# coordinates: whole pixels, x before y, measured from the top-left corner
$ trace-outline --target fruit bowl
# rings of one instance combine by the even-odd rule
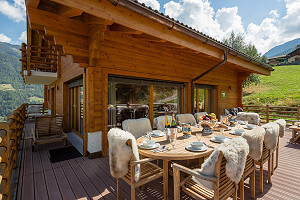
[[[218,120],[200,120],[199,122],[200,123],[198,124],[204,128],[210,128],[211,129],[216,125],[217,121]]]

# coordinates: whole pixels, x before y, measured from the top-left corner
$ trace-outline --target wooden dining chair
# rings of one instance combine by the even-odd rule
[[[255,198],[255,168],[256,170],[255,160],[248,156],[246,161],[245,168],[243,174],[243,175],[240,182],[240,199],[243,200],[244,200],[244,182],[250,175],[251,177],[251,197],[254,198]]]
[[[268,160],[268,183],[271,183],[271,171],[272,173],[271,164],[271,155],[270,150],[268,150],[265,146],[265,144],[263,144],[262,156],[261,157],[258,161],[255,161],[255,164],[259,166],[260,170],[260,191],[262,194],[263,190],[263,168],[264,162],[265,164]]]
[[[163,169],[151,162],[155,160],[156,159],[150,158],[145,158],[141,160],[133,161],[133,157],[131,157],[129,164],[129,170],[127,174],[123,177],[122,178],[126,183],[130,185],[131,189],[131,200],[135,200],[135,190],[136,188],[144,185],[163,176]],[[136,165],[140,165],[141,172],[140,179],[139,181],[135,181],[135,167]],[[117,199],[120,200],[121,198],[120,178],[117,178]],[[131,140],[127,140],[127,145],[132,149],[132,145]]]
[[[181,190],[192,197],[196,199],[207,199],[222,200],[227,198],[233,195],[233,199],[236,200],[237,198],[237,184],[229,179],[226,174],[226,159],[220,151],[218,159],[215,166],[215,176],[207,176],[200,173],[196,171],[174,163],[173,166],[174,191],[174,200],[180,200],[180,190]],[[214,190],[209,189],[196,182],[192,176],[214,183]],[[180,183],[180,172],[186,173],[190,175],[182,181]]]

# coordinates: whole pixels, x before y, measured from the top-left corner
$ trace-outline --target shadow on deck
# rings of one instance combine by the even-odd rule
[[[49,157],[49,150],[62,147],[63,143],[56,143],[39,145],[35,152],[31,152],[31,139],[25,139],[23,147],[21,166],[18,186],[17,197],[18,200],[42,200],[53,199],[57,200],[62,199],[116,199],[116,179],[110,175],[108,157],[104,158],[90,159],[86,157],[82,157],[56,163],[51,163]],[[289,144],[291,132],[287,130],[285,136],[280,141],[279,162],[279,166],[274,172],[272,179],[272,184],[267,184],[267,171],[264,169],[264,193],[259,194],[259,172],[257,169],[256,178],[256,195],[257,199],[300,199],[300,176],[299,169],[300,163],[299,144]],[[136,194],[136,199],[163,199],[163,184],[162,178],[146,185],[146,190],[144,191],[137,189]],[[130,189],[129,185],[122,181],[121,183],[122,193],[122,199],[130,199]],[[249,179],[245,182],[245,199],[250,199],[250,188]],[[25,138],[30,137],[30,133],[33,123],[26,122],[26,129]],[[172,177],[169,180],[169,198],[173,200],[173,188]],[[181,199],[192,199],[183,194]]]

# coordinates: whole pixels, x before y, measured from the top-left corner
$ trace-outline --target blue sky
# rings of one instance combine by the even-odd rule
[[[300,0],[172,0],[138,0],[153,8],[158,9],[162,12],[211,36],[221,41],[223,39],[229,36],[232,31],[243,35],[246,41],[254,44],[261,53],[263,53],[275,46],[291,40],[300,37]],[[0,0],[0,41],[18,44],[26,40],[26,21],[24,0]]]

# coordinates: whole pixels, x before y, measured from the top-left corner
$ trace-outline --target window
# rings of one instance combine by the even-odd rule
[[[210,85],[196,84],[196,88],[194,92],[195,96],[194,101],[195,108],[195,112],[205,112],[209,113],[214,112],[214,92],[215,86]]]

